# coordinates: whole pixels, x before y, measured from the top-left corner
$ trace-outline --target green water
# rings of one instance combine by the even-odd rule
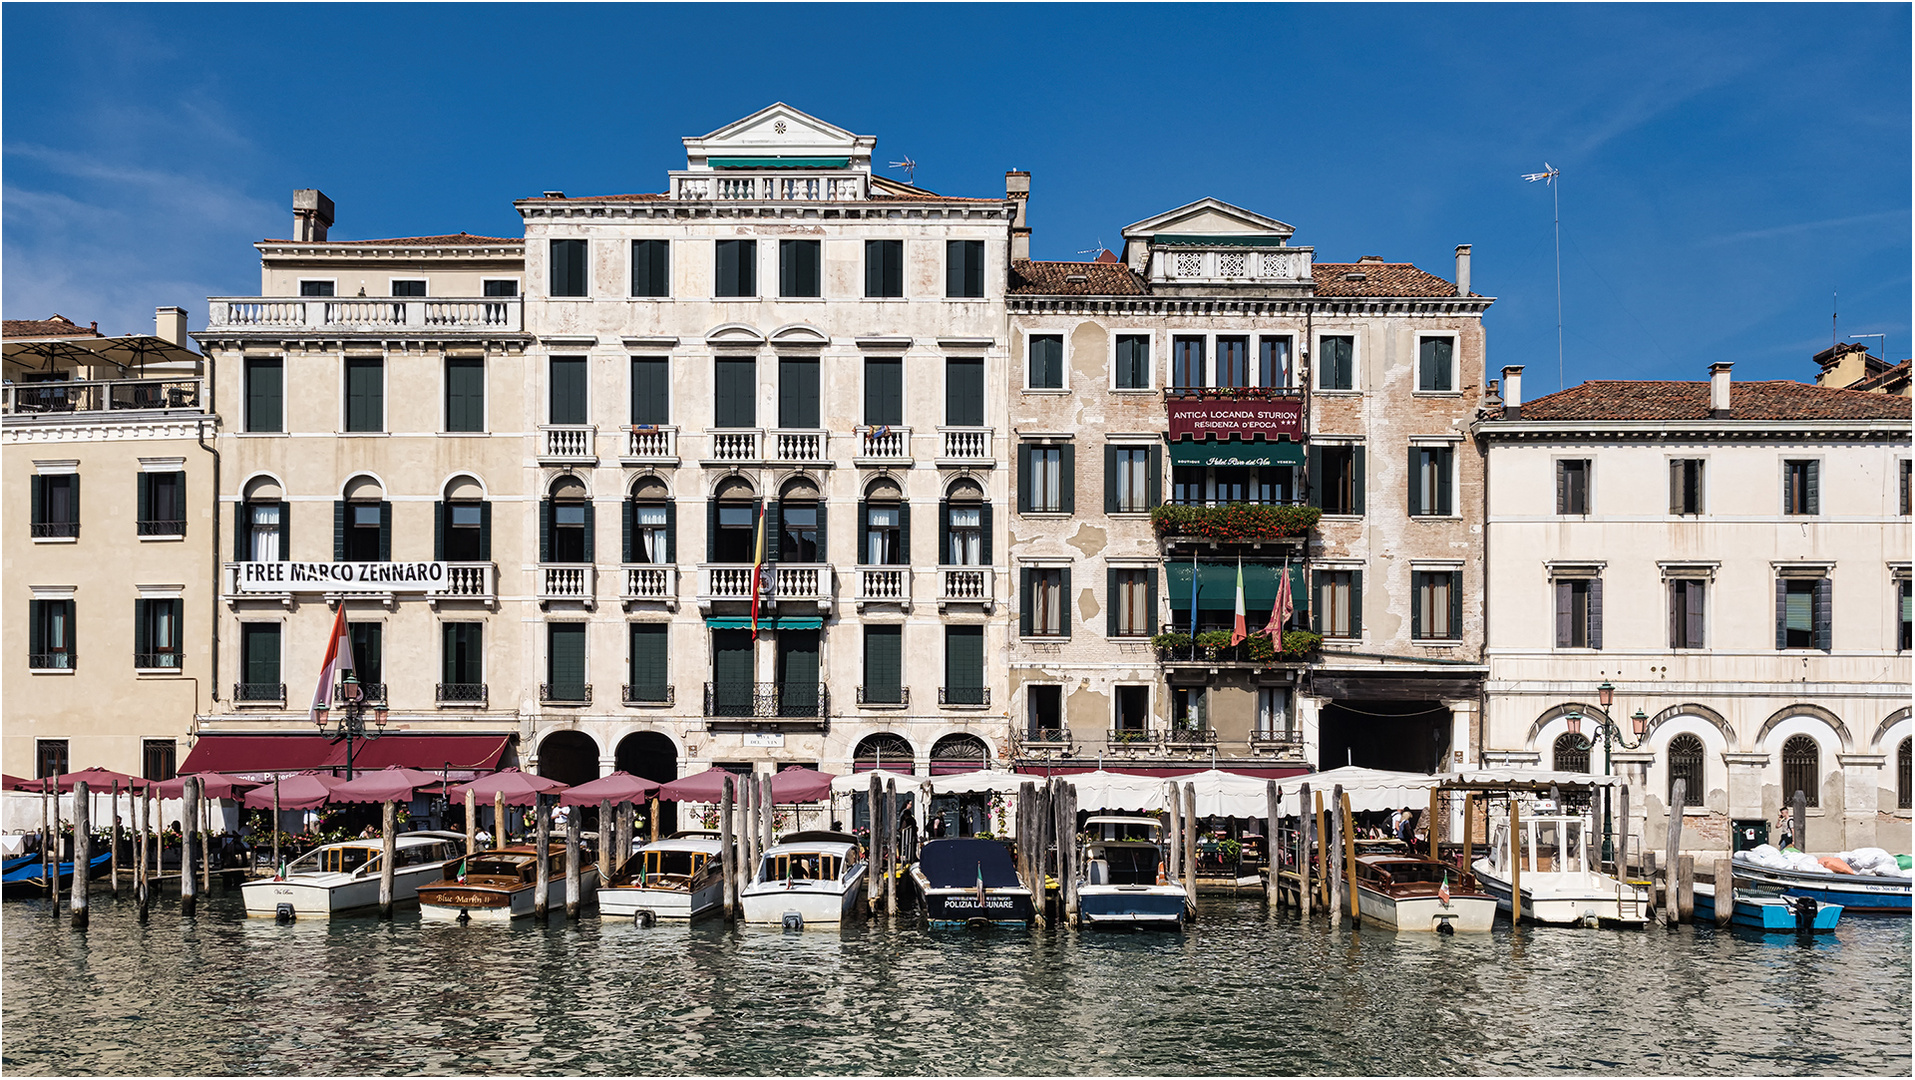
[[[1184,934],[927,930],[879,921],[835,930],[730,929],[718,923],[646,929],[587,917],[505,927],[422,925],[413,911],[386,925],[369,918],[283,925],[242,918],[236,892],[215,892],[195,920],[181,920],[172,896],[140,927],[129,904],[96,898],[91,930],[77,933],[35,901],[8,901],[1,910],[0,1067],[8,1074],[952,1074],[1911,1074],[1910,921],[1845,919],[1837,933],[1808,943],[1698,927],[1633,932],[1501,927],[1488,936],[1441,938],[1305,924],[1286,911],[1271,919],[1260,899],[1206,899],[1199,924]]]

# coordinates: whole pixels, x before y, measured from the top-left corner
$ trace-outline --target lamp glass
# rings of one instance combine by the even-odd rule
[[[1631,717],[1634,733],[1639,738],[1645,734],[1649,717],[1640,707]]]
[[[1614,695],[1614,686],[1606,679],[1598,688],[1600,704],[1606,709],[1613,705]]]

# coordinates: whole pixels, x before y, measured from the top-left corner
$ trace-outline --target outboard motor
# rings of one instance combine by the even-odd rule
[[[292,923],[295,919],[295,913],[293,903],[278,903],[275,909],[275,923]]]
[[[1815,899],[1808,897],[1798,897],[1793,900],[1793,909],[1796,921],[1796,927],[1799,932],[1810,932],[1814,930],[1819,905]]]
[[[457,916],[456,921],[462,925],[469,923],[470,919],[469,912],[462,908]]]
[[[654,910],[641,908],[635,911],[633,918],[635,928],[650,928],[656,925],[657,917]]]
[[[1455,932],[1451,920],[1447,919],[1441,919],[1436,927],[1436,933],[1441,936],[1452,936]]]
[[[802,931],[804,923],[801,913],[794,911],[788,911],[782,915],[782,926],[785,931]]]

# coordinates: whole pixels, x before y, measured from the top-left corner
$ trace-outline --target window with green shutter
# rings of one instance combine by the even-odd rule
[[[439,688],[438,700],[447,702],[483,699],[484,678],[483,669],[483,622],[449,622],[442,625],[442,684]]]
[[[1061,335],[1051,334],[1036,334],[1029,338],[1029,366],[1027,387],[1033,389],[1063,389],[1063,340]]]
[[[756,261],[756,244],[754,240],[718,240],[715,244],[715,295],[719,297],[754,297],[757,293],[755,277]]]
[[[1453,359],[1454,338],[1422,338],[1419,344],[1419,354],[1417,388],[1418,392],[1452,392],[1455,387]]]
[[[1354,390],[1354,336],[1329,335],[1319,338],[1319,355],[1317,359],[1318,387],[1323,390]]]
[[[275,623],[241,623],[241,670],[245,686],[234,695],[239,701],[256,700],[269,701],[283,698],[280,658],[281,654],[281,626]]]
[[[1450,447],[1411,446],[1409,450],[1410,460],[1409,506],[1408,511],[1411,516],[1452,516],[1454,512],[1453,488],[1454,452]]]
[[[554,297],[586,297],[589,292],[587,249],[588,241],[581,239],[555,239],[550,242],[551,272],[550,295]]]
[[[348,622],[348,630],[355,675],[370,700],[383,700],[384,689],[383,666],[383,625],[375,622]]]
[[[903,296],[903,240],[866,240],[865,245],[865,295],[869,298],[897,298]]]
[[[139,669],[158,670],[179,670],[182,653],[180,610],[182,601],[177,598],[136,599],[134,618],[135,642],[134,666]]]
[[[245,386],[245,431],[257,433],[276,433],[284,430],[284,380],[283,359],[276,357],[246,358],[244,368]]]
[[[71,600],[36,600],[29,601],[29,668],[44,670],[70,670],[76,668],[75,623],[75,602]]]
[[[757,384],[754,358],[719,357],[714,362],[714,428],[752,428],[756,426],[756,402]]]
[[[897,357],[867,357],[864,362],[865,388],[864,422],[869,426],[888,425],[901,425],[903,421],[902,359]]]
[[[1113,381],[1116,389],[1148,389],[1152,386],[1150,364],[1150,336],[1146,334],[1121,334],[1116,336]]]
[[[965,240],[961,241],[947,241],[947,296],[953,298],[980,298],[985,295],[983,253],[984,245],[982,241]]]
[[[780,279],[780,297],[817,297],[821,295],[821,243],[816,240],[780,240],[779,245]]]
[[[666,297],[670,296],[669,269],[669,242],[665,240],[633,240],[632,245],[632,268],[631,295],[635,297]]]
[[[580,356],[552,356],[549,361],[550,383],[549,423],[555,425],[582,425],[588,423],[588,382],[589,372],[587,358]]]
[[[670,388],[669,383],[669,360],[665,357],[636,357],[631,357],[631,408],[630,423],[638,425],[661,425],[669,423]]]
[[[664,702],[670,698],[668,669],[669,641],[669,625],[664,623],[631,623],[630,628],[630,656],[626,702]]]
[[[456,357],[447,359],[445,369],[446,402],[445,406],[446,428],[447,432],[483,432],[485,428],[485,360],[477,357]]]
[[[946,426],[973,427],[982,426],[985,421],[983,359],[975,357],[954,357],[946,359]]]
[[[779,360],[779,427],[790,429],[817,429],[820,425],[820,367],[818,358],[781,356]]]
[[[984,676],[984,639],[982,626],[946,626],[945,631],[945,684],[943,700],[946,705],[984,705],[989,703]]]
[[[586,624],[581,622],[548,623],[547,687],[544,696],[546,700],[572,702],[586,700]]]
[[[902,702],[901,659],[901,627],[896,625],[879,625],[865,624],[864,629],[864,675],[861,690],[861,702],[867,704],[898,704]]]
[[[384,430],[383,387],[384,362],[382,357],[346,357],[346,432],[379,432]]]
[[[186,529],[185,490],[185,472],[142,472],[136,475],[137,503],[136,530],[138,536],[184,536]]]

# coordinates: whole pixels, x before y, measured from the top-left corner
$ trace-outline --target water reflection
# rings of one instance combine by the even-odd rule
[[[237,895],[215,893],[190,923],[162,908],[141,928],[128,903],[97,899],[92,931],[76,934],[33,901],[5,906],[0,1063],[9,1074],[69,1073],[885,1073],[1032,1074],[1855,1073],[1908,1075],[1910,1067],[1910,923],[1856,920],[1811,941],[1698,927],[1630,932],[1499,926],[1491,935],[1443,937],[1332,929],[1248,900],[1205,900],[1201,921],[1186,934],[926,930],[904,921],[787,933],[777,928],[667,925],[642,929],[625,920],[491,926],[352,919],[283,925],[241,918]]]

